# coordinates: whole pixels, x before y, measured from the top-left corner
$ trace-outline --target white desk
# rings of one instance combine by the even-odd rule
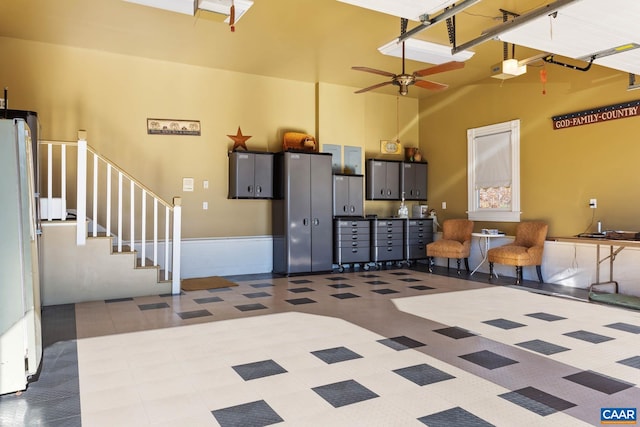
[[[471,273],[472,276],[483,264],[487,262],[488,252],[490,248],[490,239],[500,237],[505,237],[504,233],[497,234],[479,233],[472,233],[472,237],[479,237],[480,241],[484,240],[484,245],[485,249],[483,254],[482,247],[479,241],[480,251],[483,257],[482,261],[478,265]],[[494,270],[494,276],[498,277],[497,272],[496,274]]]

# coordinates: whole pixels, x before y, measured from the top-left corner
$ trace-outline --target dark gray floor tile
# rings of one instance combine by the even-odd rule
[[[288,372],[284,368],[272,360],[266,360],[240,365],[232,366],[233,369],[246,381],[284,373]]]
[[[512,321],[505,319],[499,318],[501,319],[496,319],[485,321],[483,323],[503,329],[508,330],[522,327],[527,326],[518,322]]]
[[[250,298],[257,298],[268,297],[272,296],[272,295],[266,292],[255,292],[251,293],[247,293],[243,294],[245,297]]]
[[[335,294],[331,294],[331,296],[340,299],[345,299],[360,298],[360,296],[349,292],[344,292],[346,293]]]
[[[398,293],[400,292],[392,289],[384,288],[386,289],[378,289],[372,290],[372,292],[377,293],[383,295]]]
[[[426,344],[416,340],[410,338],[406,336],[399,336],[397,337],[389,338],[376,341],[398,351],[425,346]]]
[[[375,281],[370,281],[366,282],[367,284],[374,285],[379,285],[388,284],[390,283],[380,280],[373,280]]]
[[[218,293],[229,292],[233,290],[235,288],[229,287],[226,287],[222,288],[218,288],[208,289],[207,291],[210,293]]]
[[[208,303],[219,302],[223,301],[223,299],[219,297],[215,296],[211,297],[199,298],[194,299],[194,303],[195,302],[199,304],[204,304]]]
[[[545,416],[553,414],[558,411],[546,405],[528,397],[514,391],[515,392],[510,392],[499,395],[499,397],[537,414],[541,416]]]
[[[566,318],[564,317],[551,314],[542,312],[539,312],[535,313],[527,314],[527,316],[550,322],[554,321],[565,320]]]
[[[349,280],[346,277],[342,276],[329,276],[331,277],[327,277],[327,279],[332,281],[336,281]]]
[[[390,273],[391,275],[402,276],[410,275],[410,273],[402,271],[398,271],[396,272],[392,272]]]
[[[179,312],[177,313],[180,318],[184,320],[189,319],[201,317],[212,316],[212,313],[207,310],[203,309],[204,310],[196,310],[184,312]]]
[[[311,389],[336,408],[375,398],[380,396],[353,380],[344,381],[312,388]]]
[[[263,400],[248,403],[226,408],[211,411],[214,416],[221,427],[260,427],[279,423],[285,421]]]
[[[165,302],[161,302],[163,303],[156,303],[144,304],[138,305],[139,309],[144,311],[145,310],[168,308],[171,306]]]
[[[459,357],[461,358],[490,370],[500,368],[514,364],[519,363],[518,361],[508,358],[487,350],[483,350],[481,351],[460,356]]]
[[[366,278],[376,278],[381,276],[375,274],[369,273],[367,274],[362,274],[361,277]]]
[[[546,355],[550,355],[570,350],[571,349],[541,340],[537,339],[516,344],[521,347]]]
[[[329,286],[337,289],[348,288],[354,287],[354,286],[347,284],[343,283],[340,283],[336,284],[331,284],[327,286]]]
[[[640,326],[625,323],[621,322],[611,324],[607,325],[604,326],[611,328],[635,334],[640,334]]]
[[[591,371],[585,371],[563,377],[570,381],[601,392],[609,395],[614,394],[620,391],[625,390],[634,386],[634,384],[629,383],[616,379]]]
[[[131,297],[127,297],[125,298],[118,298],[105,300],[105,303],[114,303],[121,302],[131,301],[135,300]]]
[[[499,396],[542,416],[546,416],[556,412],[565,410],[576,406],[576,404],[555,396],[533,387],[525,387]]]
[[[576,331],[563,334],[563,335],[589,342],[596,344],[608,341],[615,339],[614,338],[583,330],[578,330],[580,331]]]
[[[616,363],[618,363],[638,369],[640,369],[640,356],[634,356],[629,358],[621,360]]]
[[[310,280],[306,279],[297,279],[295,280],[289,280],[289,283],[298,284],[314,283]]]
[[[308,287],[301,287],[299,288],[292,288],[288,289],[289,292],[298,293],[312,292],[315,291],[315,290]]]
[[[256,284],[251,284],[250,286],[254,288],[262,288],[273,287],[273,284],[271,283],[260,283]]]
[[[402,278],[398,280],[401,281],[408,283],[416,282],[420,282],[421,281],[420,279],[410,278]]]
[[[362,358],[362,356],[345,347],[338,347],[334,348],[326,349],[311,352],[312,354],[328,364],[332,364],[350,360]]]
[[[447,336],[454,339],[461,339],[475,336],[477,335],[465,329],[457,327],[448,327],[434,330],[434,332]]]
[[[437,413],[418,418],[419,421],[430,427],[490,427],[494,425],[459,407],[454,408]]]
[[[258,304],[251,304],[239,305],[235,306],[237,309],[243,312],[250,311],[258,310],[262,309],[266,309],[267,307],[262,304],[256,303]]]
[[[162,293],[164,294],[160,294],[157,296],[164,298],[173,297],[177,296],[172,293]],[[185,295],[187,294],[183,291],[179,291],[181,292],[177,295]]]
[[[424,285],[418,285],[414,286],[410,286],[410,288],[417,290],[430,290],[435,289],[435,288]]]
[[[315,303],[317,302],[313,300],[308,298],[299,298],[297,299],[290,299],[284,300],[287,302],[294,305],[299,305],[306,304]]]
[[[413,366],[392,370],[397,374],[418,385],[422,386],[447,380],[455,378],[455,377],[449,374],[427,364],[421,364]]]

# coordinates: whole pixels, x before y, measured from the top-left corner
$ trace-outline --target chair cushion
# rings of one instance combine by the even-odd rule
[[[428,244],[426,248],[427,257],[459,258],[467,258],[470,254],[470,246],[469,242],[460,243],[459,241],[453,240],[442,239]]]
[[[488,252],[488,258],[489,262],[516,266],[522,266],[541,265],[542,257],[542,247],[535,247],[529,248],[512,244],[508,244],[506,245],[490,249]]]

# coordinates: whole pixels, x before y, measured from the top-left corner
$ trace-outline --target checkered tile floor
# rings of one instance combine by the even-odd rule
[[[408,269],[334,273],[290,278],[236,277],[237,287],[190,292],[177,296],[132,298],[76,304],[69,318],[77,338],[55,342],[45,349],[46,358],[64,346],[72,356],[67,369],[44,362],[42,378],[20,396],[3,396],[0,400],[0,425],[21,425],[35,419],[24,407],[45,410],[47,406],[30,397],[45,390],[76,404],[67,409],[62,399],[43,425],[130,426],[152,425],[173,426],[421,426],[542,426],[600,425],[600,407],[637,407],[640,400],[640,312],[605,306]],[[57,376],[72,383],[76,369],[76,388],[51,380]]]

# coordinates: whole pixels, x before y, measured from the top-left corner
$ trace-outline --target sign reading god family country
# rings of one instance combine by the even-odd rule
[[[636,100],[619,104],[601,107],[593,109],[556,116],[552,117],[554,130],[567,128],[584,125],[609,121],[617,119],[632,117],[640,115],[640,100]]]

